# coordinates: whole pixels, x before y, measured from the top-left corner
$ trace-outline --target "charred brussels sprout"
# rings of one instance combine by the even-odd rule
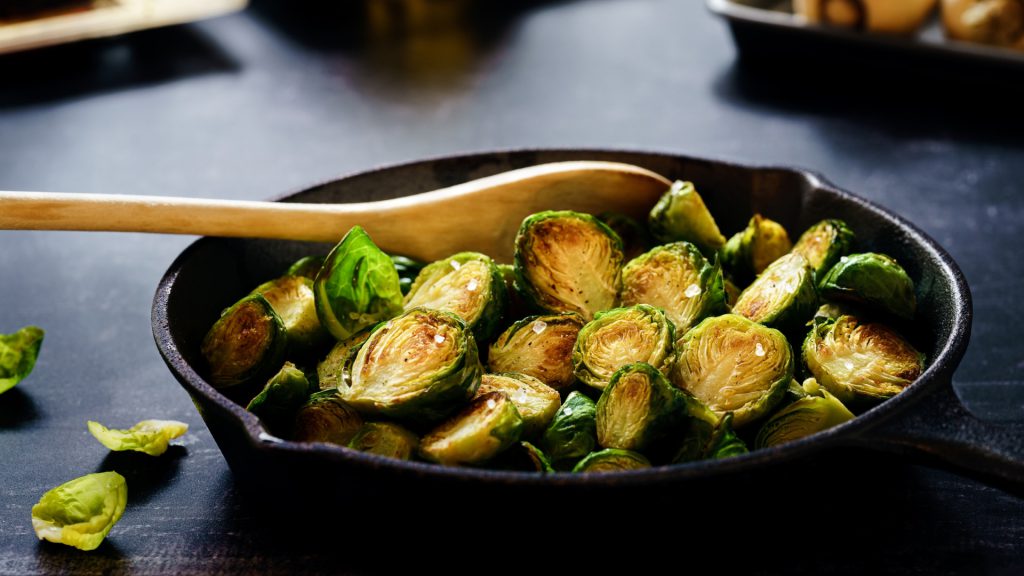
[[[551,460],[557,462],[571,461],[584,457],[596,447],[596,405],[589,397],[574,391],[569,394],[541,438],[541,447]]]
[[[187,432],[189,426],[182,422],[167,420],[145,420],[136,424],[127,430],[109,429],[98,422],[88,421],[87,426],[89,431],[99,442],[112,451],[136,451],[145,453],[152,456],[158,456],[164,453],[168,448],[170,440],[181,436]]]
[[[814,286],[812,272],[803,256],[796,254],[788,254],[779,259],[771,265],[749,286],[743,291],[733,308],[732,312],[759,323],[784,331],[797,331],[812,317],[817,306],[817,296]]]
[[[428,460],[446,465],[471,465],[485,462],[518,441],[523,427],[523,422],[513,402],[502,392],[493,392],[478,397],[464,410],[432,431],[424,437],[420,446],[420,454]]]
[[[649,218],[649,227],[652,234],[658,241],[665,243],[680,241],[687,241],[696,245],[708,255],[720,249],[726,241],[698,192],[691,182],[676,181],[652,209]]]
[[[225,388],[264,378],[281,365],[287,345],[286,330],[280,317],[266,299],[257,293],[245,298],[226,310],[205,336],[201,346],[201,352],[209,368],[208,380],[216,388]]]
[[[578,463],[573,469],[573,473],[604,473],[643,469],[651,467],[650,462],[641,454],[627,450],[615,449],[607,449],[592,453]]]
[[[607,386],[615,372],[625,365],[635,362],[644,362],[664,372],[668,372],[675,360],[673,344],[675,339],[674,328],[663,312],[651,306],[641,304],[627,308],[619,308],[600,313],[580,331],[572,355],[575,374],[581,381],[601,391]]]
[[[7,391],[30,374],[34,368],[44,336],[44,330],[34,326],[27,326],[12,334],[6,335],[0,335],[0,394]]]
[[[422,262],[404,256],[394,255],[390,255],[399,278],[401,291],[403,295],[408,293],[420,271],[427,265]]]
[[[304,354],[317,344],[327,340],[328,334],[318,320],[313,289],[313,281],[308,278],[300,276],[285,276],[260,285],[253,292],[261,295],[269,302],[284,324],[288,345],[292,354],[299,355]]]
[[[322,442],[346,446],[363,424],[363,420],[355,409],[343,401],[336,390],[332,389],[314,393],[296,413],[291,439],[301,442]]]
[[[524,219],[515,239],[515,270],[517,283],[529,300],[540,309],[550,312],[576,312],[588,321],[599,311],[614,307],[617,296],[623,256],[621,239],[609,228],[591,215],[569,211],[548,211],[535,214]]]
[[[674,326],[677,334],[681,335],[703,318],[725,312],[725,293],[723,276],[719,267],[710,265],[697,248],[688,242],[678,242],[657,247],[629,262],[623,269],[620,299],[623,306],[646,304],[661,308]]]
[[[865,305],[907,320],[913,319],[917,307],[913,282],[902,267],[893,259],[883,254],[871,253],[863,253],[842,257],[819,282],[819,290],[823,298],[852,302]]]
[[[654,243],[645,226],[628,216],[620,213],[612,212],[605,212],[596,216],[618,235],[623,244],[624,258],[632,259],[648,251]]]
[[[803,343],[803,356],[806,364],[818,383],[847,405],[858,406],[894,396],[920,376],[924,368],[924,356],[892,329],[878,323],[862,323],[856,317],[846,315],[834,320],[818,320]]]
[[[790,251],[792,244],[785,229],[776,222],[755,213],[749,222],[747,228],[731,237],[726,243],[721,252],[722,263],[735,278],[747,281],[764,271],[769,265]]]
[[[792,252],[802,255],[808,262],[817,277],[823,275],[838,262],[840,258],[849,252],[854,240],[854,234],[842,220],[830,219],[817,223],[804,232],[793,247]]]
[[[820,390],[817,395],[807,395],[784,407],[769,418],[761,428],[755,440],[755,447],[765,448],[797,440],[838,425],[855,417],[837,398],[824,390]]]
[[[679,357],[672,378],[675,385],[688,391],[718,414],[733,412],[735,426],[741,426],[757,419],[771,410],[780,400],[793,376],[794,363],[789,343],[781,332],[753,322],[737,315],[731,314],[706,319],[682,337],[678,344]]]
[[[476,338],[481,341],[486,341],[492,336],[504,312],[507,300],[506,288],[501,274],[493,260],[486,255],[474,252],[464,252],[426,266],[417,277],[404,300],[405,309],[420,307],[439,310],[456,314],[472,329]]]
[[[113,471],[90,474],[70,481],[47,491],[31,509],[33,529],[39,539],[68,545],[86,551],[96,549],[121,517],[127,504],[127,488],[125,478]]]
[[[359,349],[368,338],[373,329],[367,328],[346,339],[337,342],[331,349],[326,356],[317,366],[318,385],[321,390],[335,389],[339,387],[344,380],[346,372]]]
[[[554,473],[555,470],[549,459],[542,450],[526,441],[519,443],[530,460],[533,466],[535,471],[542,473]]]
[[[321,323],[337,340],[343,340],[363,329],[395,316],[402,312],[402,297],[398,274],[390,257],[379,249],[361,227],[357,226],[351,229],[330,253],[314,282],[314,290],[317,312]]]
[[[420,439],[412,432],[397,424],[384,422],[375,422],[363,425],[349,442],[348,447],[359,451],[397,459],[408,460],[416,452]]]
[[[304,373],[289,362],[286,362],[279,372],[269,380],[261,392],[251,400],[246,409],[260,417],[275,433],[287,432],[296,412],[305,404],[310,395],[310,385]]]
[[[535,377],[556,390],[562,390],[570,386],[575,380],[572,361],[572,351],[578,335],[584,324],[582,317],[574,313],[528,317],[513,324],[490,346],[488,364],[493,372],[516,372]]]
[[[321,256],[306,256],[293,263],[287,270],[285,276],[298,276],[314,280],[322,267],[325,259]]]
[[[550,424],[561,404],[561,398],[557,391],[534,377],[516,373],[484,374],[477,394],[481,396],[492,392],[504,392],[516,407],[523,421],[523,437],[533,437],[540,434]]]
[[[462,320],[454,314],[433,310],[413,309],[375,328],[356,355],[352,363],[349,380],[339,387],[341,397],[362,413],[420,422],[436,421],[449,414],[473,396],[480,382],[481,368],[475,341]]]
[[[616,448],[643,452],[679,428],[685,415],[684,400],[682,393],[671,385],[662,373],[648,364],[635,363],[626,365],[615,373],[610,383],[604,390],[596,406],[596,428],[598,444],[605,448]]]

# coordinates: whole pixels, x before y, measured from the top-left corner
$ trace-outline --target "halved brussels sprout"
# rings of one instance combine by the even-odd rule
[[[505,284],[500,272],[492,259],[484,254],[473,252],[463,252],[428,265],[420,272],[404,300],[405,310],[419,307],[439,310],[456,314],[472,329],[476,338],[481,341],[486,341],[492,336],[504,312],[507,301]]]
[[[480,396],[493,392],[502,392],[508,395],[523,420],[523,437],[533,437],[543,432],[553,419],[561,404],[561,398],[558,392],[538,379],[524,374],[514,373],[484,374],[476,395]]]
[[[347,447],[360,451],[397,459],[409,460],[416,451],[419,443],[419,438],[412,432],[397,424],[385,422],[365,423],[350,441]]]
[[[296,415],[291,438],[300,442],[322,442],[346,446],[363,425],[363,420],[355,409],[342,400],[336,389],[330,389],[314,393],[298,411]]]
[[[660,309],[643,304],[625,308],[619,308],[600,313],[580,331],[572,355],[575,374],[579,380],[601,391],[607,386],[615,372],[623,366],[635,362],[644,362],[664,372],[668,372],[675,360],[674,346],[675,332],[672,324]]]
[[[542,473],[554,473],[555,470],[549,459],[542,450],[526,441],[519,443],[531,461],[536,471]]]
[[[367,328],[346,339],[338,341],[331,349],[326,356],[317,366],[318,387],[322,390],[337,389],[345,379],[347,371],[355,355],[366,340],[369,338],[372,328]]]
[[[0,394],[7,391],[30,374],[34,368],[44,336],[44,330],[34,326],[28,326],[8,335],[0,335]]]
[[[575,382],[572,359],[572,351],[580,331],[584,325],[582,317],[574,313],[528,317],[513,324],[490,345],[488,363],[493,372],[513,372],[531,375],[557,390],[563,390]]]
[[[654,244],[653,239],[644,226],[628,215],[614,212],[604,212],[596,216],[618,235],[623,244],[624,259],[632,259],[648,251]]]
[[[806,259],[817,277],[821,276],[834,266],[840,258],[849,252],[854,240],[854,233],[842,220],[834,219],[828,219],[817,223],[806,230],[800,237],[793,247],[792,252],[800,254]]]
[[[259,294],[251,294],[227,309],[204,337],[201,347],[201,352],[208,365],[208,381],[216,388],[225,388],[264,378],[282,364],[287,344],[286,330],[282,320],[267,300]]]
[[[924,356],[895,331],[880,323],[863,323],[853,316],[846,315],[834,320],[818,320],[803,343],[804,361],[818,383],[847,405],[858,406],[894,396],[915,380],[924,371]]]
[[[596,406],[596,428],[598,444],[604,448],[616,448],[643,452],[681,427],[686,416],[683,393],[673,387],[660,371],[646,363],[633,363],[623,367],[615,373],[610,383],[604,390]]]
[[[301,258],[292,264],[286,271],[285,276],[299,276],[314,280],[322,267],[324,262],[324,256],[311,256]]]
[[[287,361],[275,376],[270,379],[262,390],[249,402],[246,409],[261,418],[274,433],[287,433],[296,413],[307,401],[311,393],[311,387],[304,373],[291,363]]]
[[[866,305],[906,320],[913,319],[916,309],[916,300],[913,282],[903,268],[893,259],[887,255],[874,253],[863,253],[842,257],[838,263],[820,280],[818,289],[824,299],[848,301]]]
[[[623,258],[621,239],[609,228],[591,215],[569,211],[547,211],[528,216],[523,222],[517,234],[515,244],[515,268],[517,283],[527,297],[540,309],[550,312],[576,312],[589,321],[596,312],[612,308],[616,301]]]
[[[269,302],[284,324],[289,348],[294,355],[301,355],[307,353],[317,344],[326,341],[328,333],[321,325],[317,315],[313,286],[313,281],[308,278],[300,276],[285,276],[267,282],[256,288],[253,293],[260,294]]]
[[[681,441],[672,463],[679,463],[700,460],[707,457],[713,436],[723,417],[710,409],[702,402],[685,389],[680,389],[684,402],[684,410],[687,420],[680,433]]]
[[[724,282],[721,270],[717,264],[712,266],[694,245],[687,242],[677,242],[657,247],[629,262],[623,269],[620,299],[623,306],[646,304],[661,308],[674,325],[677,334],[682,334],[705,317],[726,312]]]
[[[428,460],[447,465],[469,465],[482,463],[492,458],[519,440],[524,423],[513,402],[502,392],[493,392],[478,397],[471,402],[467,408],[426,435],[420,446],[420,454]]]
[[[90,474],[70,481],[47,491],[31,509],[33,529],[39,539],[69,545],[85,551],[96,549],[121,517],[127,504],[127,489],[125,479],[115,471]]]
[[[807,395],[784,407],[769,418],[758,432],[755,442],[756,448],[765,448],[793,441],[816,433],[838,425],[853,418],[853,414],[834,396],[822,389],[818,391],[818,395]]]
[[[427,264],[404,256],[394,255],[390,255],[399,277],[401,291],[403,295],[408,293],[413,284],[420,272]]]
[[[420,422],[436,421],[448,415],[472,397],[479,385],[482,370],[475,341],[463,321],[454,314],[435,310],[414,309],[377,326],[355,356],[349,377],[339,388],[342,398],[362,413]]]
[[[657,240],[663,243],[686,241],[696,245],[708,255],[722,248],[726,241],[692,182],[676,181],[653,208],[649,216],[649,227],[652,234]]]
[[[679,357],[671,378],[675,385],[690,392],[717,414],[734,412],[734,425],[742,426],[769,412],[780,400],[793,376],[794,362],[790,345],[782,333],[734,314],[705,319],[681,338],[678,344]]]
[[[731,311],[757,322],[784,331],[801,332],[807,321],[812,317],[817,306],[817,294],[814,287],[812,272],[803,256],[796,254],[787,254],[774,262],[749,286],[742,293]]]
[[[395,316],[402,312],[402,296],[398,274],[390,257],[376,246],[361,227],[355,225],[342,239],[326,258],[324,265],[314,281],[314,291],[318,316],[322,325],[338,340],[343,340],[363,329]]]
[[[651,467],[650,462],[641,454],[627,450],[615,449],[605,449],[588,455],[573,468],[572,473],[606,473],[642,469]]]
[[[168,448],[170,440],[181,436],[187,432],[189,426],[185,423],[171,420],[144,420],[126,430],[116,429],[109,429],[96,421],[88,421],[87,426],[89,431],[99,442],[112,451],[134,451],[143,452],[152,456],[158,456],[164,453]]]
[[[552,421],[542,436],[540,446],[553,462],[563,462],[582,458],[591,452],[596,445],[596,404],[589,397],[575,391],[568,395]]]
[[[792,244],[785,229],[778,223],[756,213],[750,220],[746,229],[733,235],[726,243],[721,252],[722,263],[733,276],[741,280],[746,281],[760,274],[771,264],[791,250]]]

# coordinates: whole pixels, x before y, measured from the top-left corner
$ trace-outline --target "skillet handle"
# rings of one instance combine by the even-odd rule
[[[899,414],[854,438],[853,443],[859,447],[911,457],[924,463],[946,469],[1018,493],[1024,492],[1024,421],[991,422],[978,419],[963,406],[949,380]]]

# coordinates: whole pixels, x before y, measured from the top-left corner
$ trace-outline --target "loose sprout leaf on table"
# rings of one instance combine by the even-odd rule
[[[188,425],[182,422],[170,420],[144,420],[127,429],[110,429],[95,421],[88,421],[87,426],[89,431],[99,442],[112,451],[134,451],[143,452],[152,456],[158,456],[164,453],[168,448],[170,440],[177,438],[185,434],[188,429]]]
[[[32,508],[32,524],[37,537],[41,540],[64,544],[87,551],[97,548],[123,514],[127,503],[127,487],[125,479],[120,474],[111,471],[91,474],[69,481],[46,492]]]
[[[40,328],[33,326],[27,326],[12,334],[0,335],[0,394],[12,388],[30,374],[34,368],[44,336],[44,331]]]

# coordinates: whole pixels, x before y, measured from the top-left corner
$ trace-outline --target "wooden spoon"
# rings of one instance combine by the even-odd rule
[[[574,161],[544,164],[511,171],[438,190],[390,200],[342,204],[311,204],[70,193],[0,192],[0,229],[73,230],[142,232],[284,239],[335,243],[354,225],[361,225],[382,249],[427,261],[437,260],[466,249],[484,252],[505,263],[511,260],[514,236],[525,215],[544,210],[563,209],[594,213],[614,211],[642,219],[672,183],[654,172],[629,164],[598,161]]]

